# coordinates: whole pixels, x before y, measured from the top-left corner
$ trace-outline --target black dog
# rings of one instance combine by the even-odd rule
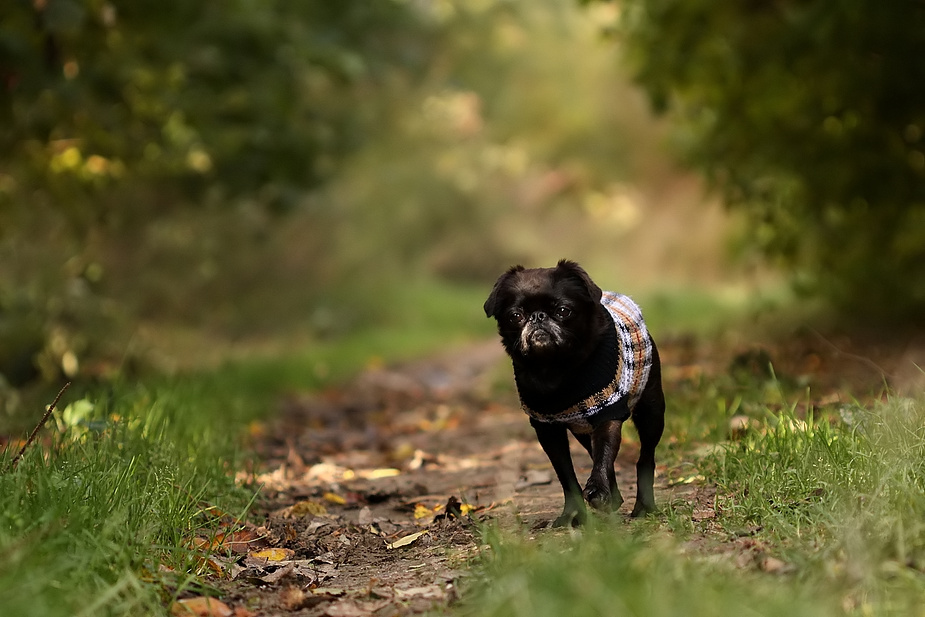
[[[563,513],[552,523],[556,526],[580,524],[586,516],[584,500],[596,509],[617,508],[624,502],[616,483],[614,464],[620,445],[623,422],[632,416],[642,446],[637,464],[637,495],[632,517],[655,512],[654,492],[655,450],[663,432],[665,404],[657,349],[645,326],[639,307],[626,296],[602,291],[578,264],[562,259],[555,268],[526,269],[517,265],[500,276],[483,307],[487,316],[496,318],[502,342],[513,363],[515,381],[522,404],[566,494]],[[592,471],[583,491],[579,485],[570,455],[567,430],[571,431],[593,459]]]

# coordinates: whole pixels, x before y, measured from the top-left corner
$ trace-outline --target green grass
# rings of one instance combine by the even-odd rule
[[[0,493],[4,496],[0,511],[0,584],[4,590],[3,615],[124,615],[158,611],[170,593],[183,586],[183,574],[155,585],[162,564],[182,573],[193,569],[186,546],[198,524],[199,499],[215,500],[233,511],[243,511],[249,495],[234,485],[226,466],[233,464],[236,435],[211,421],[219,412],[216,401],[187,387],[177,386],[167,389],[119,386],[102,398],[77,402],[81,414],[67,414],[74,422],[63,422],[50,443],[34,444],[13,471],[0,475]],[[5,470],[10,456],[0,457],[0,464]]]
[[[38,617],[163,614],[171,598],[186,587],[200,585],[198,563],[187,546],[197,530],[215,522],[201,515],[204,502],[236,515],[243,514],[253,494],[235,485],[233,477],[247,451],[242,438],[250,421],[270,418],[282,391],[315,389],[342,379],[369,364],[403,359],[491,332],[481,308],[482,291],[421,283],[388,294],[376,321],[335,339],[320,341],[280,356],[251,358],[228,363],[215,370],[172,377],[149,376],[140,383],[105,384],[75,383],[42,433],[13,471],[6,471],[14,451],[0,452],[0,580],[2,617]],[[23,426],[24,417],[10,423]]]
[[[755,431],[710,462],[710,475],[716,479],[723,496],[718,502],[729,525],[756,525],[760,530],[758,536],[779,549],[781,557],[795,564],[807,580],[839,589],[847,605],[880,614],[918,614],[925,599],[925,403],[921,400],[894,398],[871,409],[845,409],[839,418],[799,419],[792,409],[766,421],[762,430]]]
[[[845,408],[837,418],[801,418],[795,404],[776,412],[766,407],[762,424],[699,463],[701,470],[718,488],[717,519],[693,522],[690,503],[665,504],[661,518],[643,521],[602,520],[579,532],[541,532],[533,539],[519,530],[487,530],[486,546],[458,613],[465,615],[637,615],[641,616],[696,615],[920,615],[925,598],[925,402],[895,398],[869,409]],[[766,572],[750,557],[737,562],[735,544],[745,533],[750,551],[760,547],[760,555],[780,560],[785,566]]]
[[[643,524],[626,526],[612,523],[596,525],[578,532],[543,533],[537,540],[518,535],[489,533],[488,548],[478,568],[478,581],[466,590],[460,614],[514,617],[602,616],[607,615],[646,616],[789,615],[823,616],[836,614],[833,598],[795,582],[767,580],[753,573],[737,572],[731,564],[710,564],[684,553],[676,540]]]

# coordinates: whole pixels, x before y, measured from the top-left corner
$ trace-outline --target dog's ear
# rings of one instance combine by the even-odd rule
[[[579,281],[587,291],[590,299],[595,303],[600,303],[603,293],[600,287],[592,281],[590,277],[584,269],[577,263],[573,261],[563,259],[558,262],[556,269],[556,273],[561,276],[575,279]]]
[[[512,267],[498,278],[483,307],[487,317],[495,317],[501,307],[498,304],[501,291],[512,277],[526,268],[520,265],[512,266]]]

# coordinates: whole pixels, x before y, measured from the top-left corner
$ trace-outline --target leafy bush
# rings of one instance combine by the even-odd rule
[[[646,88],[656,109],[670,111],[679,123],[677,140],[690,162],[704,171],[730,204],[750,214],[753,245],[792,269],[801,288],[821,292],[843,307],[896,316],[915,316],[925,307],[925,161],[925,64],[908,62],[925,48],[925,7],[916,3],[840,2],[829,0],[789,0],[771,3],[658,0],[633,0],[623,3],[619,26],[639,82]]]

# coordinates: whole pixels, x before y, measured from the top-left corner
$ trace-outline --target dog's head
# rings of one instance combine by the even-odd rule
[[[600,305],[602,291],[576,262],[562,260],[553,268],[526,269],[521,266],[513,267],[499,277],[484,305],[485,314],[497,320],[499,333],[506,350],[515,361],[526,365],[556,363],[583,358],[591,352],[606,321]]]

